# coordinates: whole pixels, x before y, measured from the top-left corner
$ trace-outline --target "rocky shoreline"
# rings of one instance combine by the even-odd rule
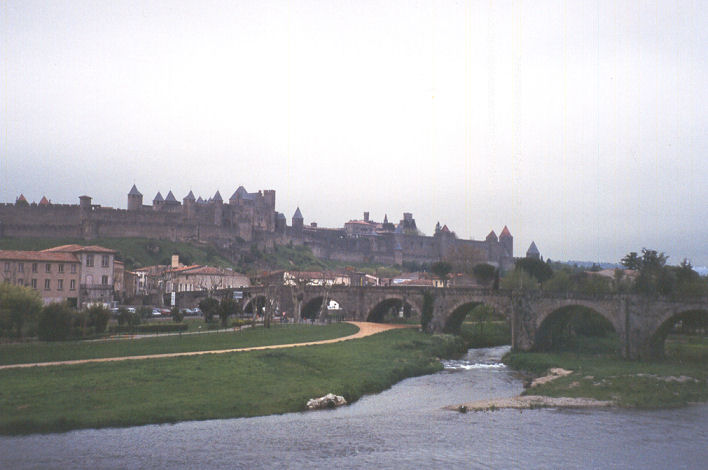
[[[527,409],[550,408],[587,408],[608,407],[615,406],[615,402],[611,401],[605,401],[588,398],[554,397],[535,395],[521,395],[513,397],[484,400],[448,406],[444,409],[463,412],[472,411],[493,411],[501,409]],[[533,388],[565,376],[570,375],[572,371],[560,368],[553,368],[549,370],[548,375],[534,379],[526,386]]]
[[[445,407],[445,409],[462,412],[471,411],[493,411],[501,409],[527,409],[550,408],[586,408],[609,407],[615,406],[614,401],[604,401],[587,398],[552,397],[532,395],[504,398],[483,400]]]

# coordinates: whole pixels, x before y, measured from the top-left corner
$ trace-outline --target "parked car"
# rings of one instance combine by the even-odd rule
[[[161,316],[162,314],[163,313],[159,310],[161,309],[153,308],[152,311],[152,315],[155,316]]]

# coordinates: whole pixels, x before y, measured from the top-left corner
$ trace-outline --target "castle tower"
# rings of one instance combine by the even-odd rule
[[[134,184],[128,194],[127,199],[127,210],[130,211],[141,210],[143,203],[143,195],[140,193],[135,184]]]
[[[485,241],[489,242],[498,243],[498,238],[493,229],[487,236],[485,239]]]
[[[526,258],[531,258],[540,259],[540,252],[537,247],[534,241],[532,241],[526,253]]]
[[[187,196],[186,195],[183,199],[184,214],[187,219],[192,219],[194,214],[194,206],[196,202],[195,196],[194,196],[192,191],[190,190]]]
[[[507,256],[513,257],[513,237],[510,232],[507,226],[504,227],[499,237],[499,243],[504,247]]]
[[[221,196],[219,191],[217,190],[213,198],[212,197],[212,202],[214,205],[214,224],[218,226],[222,226],[223,216],[223,200]]]
[[[153,200],[153,209],[156,210],[161,208],[161,207],[164,203],[164,199],[160,192],[158,190],[158,192]]]
[[[292,226],[296,231],[301,232],[303,231],[304,223],[304,219],[300,210],[298,206],[292,218]]]

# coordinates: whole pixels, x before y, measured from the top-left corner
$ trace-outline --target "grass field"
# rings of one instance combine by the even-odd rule
[[[446,357],[461,352],[461,341],[455,337],[426,335],[411,329],[398,329],[342,343],[267,351],[244,352],[216,355],[39,368],[0,370],[0,434],[67,431],[71,429],[125,426],[193,420],[255,416],[304,410],[307,399],[331,392],[345,396],[350,403],[367,393],[376,393],[407,377],[430,373],[442,369],[438,357]]]
[[[615,354],[600,354],[567,352],[553,353],[509,353],[504,358],[504,362],[516,369],[530,372],[535,376],[545,375],[549,368],[558,367],[574,371],[571,375],[553,381],[541,386],[526,390],[525,394],[559,397],[582,397],[616,401],[618,405],[626,407],[653,408],[680,406],[695,402],[708,402],[708,341],[700,339],[694,341],[683,339],[680,343],[673,340],[666,341],[667,359],[658,361],[631,361],[620,359]]]
[[[279,325],[266,329],[261,327],[247,328],[241,331],[221,332],[150,337],[135,339],[95,341],[79,341],[48,343],[41,342],[4,344],[0,345],[0,365],[25,363],[113,357],[180,352],[213,350],[315,341],[351,335],[359,331],[356,326],[345,322],[325,326],[309,325]]]

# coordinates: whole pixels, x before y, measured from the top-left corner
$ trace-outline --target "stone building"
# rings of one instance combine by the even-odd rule
[[[114,262],[117,251],[96,245],[86,246],[72,244],[51,248],[43,251],[49,253],[66,253],[74,255],[79,260],[80,270],[80,285],[79,303],[81,307],[93,304],[110,304],[114,299]]]
[[[80,277],[81,267],[80,260],[74,253],[34,251],[0,250],[0,281],[33,288],[38,291],[45,304],[53,302],[67,302],[74,307],[80,305]]]
[[[177,267],[166,270],[163,274],[164,282],[164,293],[168,294],[176,292],[209,291],[219,289],[227,289],[247,287],[251,285],[249,278],[243,274],[227,269],[205,266],[193,265],[191,266]]]

